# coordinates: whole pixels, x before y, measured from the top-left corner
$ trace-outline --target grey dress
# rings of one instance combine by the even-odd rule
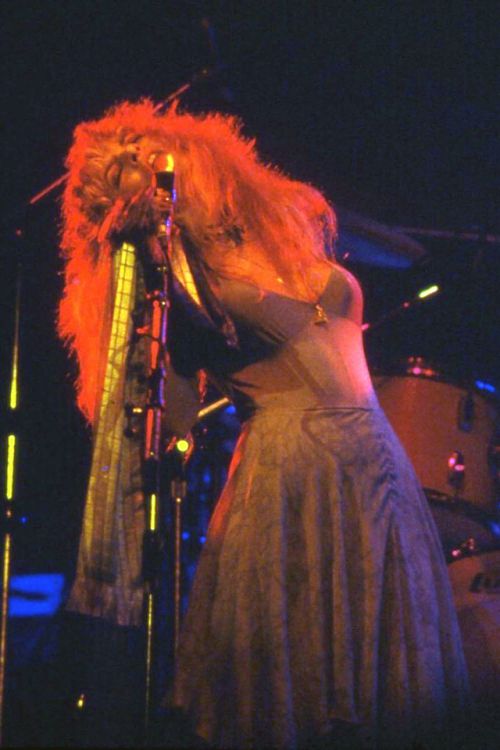
[[[236,323],[241,349],[227,357],[207,355],[208,365],[245,417],[225,488],[215,509],[198,568],[183,629],[175,686],[175,702],[189,714],[199,735],[218,747],[291,748],[334,730],[344,722],[363,729],[366,747],[409,747],[415,738],[435,738],[467,700],[467,678],[461,642],[440,541],[415,473],[376,400],[364,357],[361,328],[362,294],[356,279],[336,265],[316,306],[234,280],[222,280],[220,298]]]

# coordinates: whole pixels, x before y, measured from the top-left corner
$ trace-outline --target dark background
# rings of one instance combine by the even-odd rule
[[[194,86],[181,101],[193,111],[220,109],[241,116],[264,157],[294,176],[321,187],[333,203],[391,226],[478,233],[484,240],[420,239],[427,254],[423,262],[405,269],[383,268],[360,262],[349,264],[365,289],[366,320],[375,321],[430,282],[441,283],[442,294],[365,334],[369,364],[388,372],[409,356],[424,356],[447,379],[467,386],[477,378],[500,388],[499,323],[500,244],[487,242],[486,235],[500,235],[497,205],[499,164],[498,119],[498,4],[487,0],[355,1],[274,0],[227,2],[136,0],[4,0],[0,4],[3,132],[1,140],[0,353],[1,482],[3,490],[4,436],[11,428],[20,436],[16,502],[19,517],[26,519],[14,536],[13,573],[59,572],[69,580],[75,563],[90,450],[90,435],[74,406],[72,383],[74,369],[53,330],[62,281],[58,245],[58,190],[28,209],[28,199],[62,174],[74,127],[83,120],[98,118],[114,102],[148,96],[159,102],[207,66],[216,73]],[[14,745],[59,745],[81,746],[83,736],[118,747],[130,742],[130,723],[109,700],[126,700],[121,691],[137,674],[128,645],[117,658],[104,622],[80,623],[59,638],[58,624],[17,619],[10,630],[9,732]],[[197,478],[192,486],[198,502],[188,510],[194,532],[187,547],[194,558],[238,428],[229,415],[212,418],[200,440]],[[14,419],[7,408],[16,279],[22,266],[20,407]],[[74,704],[90,672],[100,708],[87,710],[86,725],[74,717]]]
[[[2,169],[3,191],[0,291],[2,319],[1,397],[4,411],[8,382],[8,361],[11,338],[14,281],[18,260],[23,264],[21,355],[20,461],[18,475],[18,505],[27,519],[14,555],[16,570],[70,570],[74,563],[89,451],[89,436],[73,405],[71,382],[73,369],[54,334],[55,311],[61,285],[58,251],[58,190],[27,210],[28,199],[61,174],[74,127],[82,120],[97,118],[114,102],[146,96],[161,100],[207,65],[217,72],[191,89],[182,102],[194,111],[221,109],[241,116],[264,156],[298,178],[320,186],[334,203],[390,225],[500,235],[496,204],[499,146],[495,131],[498,120],[498,69],[495,6],[494,2],[312,2],[182,2],[95,0],[38,1],[6,0],[1,3],[3,103]],[[401,270],[352,263],[365,288],[367,320],[375,320],[429,282],[441,282],[444,294],[367,334],[366,342],[370,365],[388,366],[411,354],[428,358],[450,379],[463,382],[479,378],[499,386],[498,323],[499,244],[445,239],[421,239],[428,258],[417,267]],[[24,228],[23,242],[14,237],[17,227]]]

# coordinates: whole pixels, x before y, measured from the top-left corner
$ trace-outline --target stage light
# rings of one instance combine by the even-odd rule
[[[150,497],[149,520],[149,531],[156,531],[157,515],[157,495],[153,492]]]
[[[18,405],[18,373],[19,351],[19,321],[20,299],[20,282],[18,278],[16,298],[15,326],[13,350],[12,355],[12,365],[10,389],[9,400],[9,405],[11,410],[15,410]]]
[[[424,299],[435,294],[440,290],[438,285],[434,284],[418,292],[417,297],[420,299]]]
[[[176,441],[176,449],[181,453],[185,453],[189,450],[190,446],[190,444],[188,440],[184,439],[181,439]]]
[[[16,458],[16,436],[12,434],[7,437],[7,460],[6,483],[6,500],[13,500],[14,490],[15,460]]]
[[[11,578],[9,602],[9,617],[28,617],[53,616],[59,609],[62,603],[65,584],[65,578],[63,574],[57,573],[38,573],[32,574],[13,575]]]
[[[500,537],[500,523],[498,523],[494,521],[489,521],[488,525],[490,529],[495,536]]]
[[[489,383],[479,380],[475,380],[475,384],[478,389],[483,390],[490,393],[495,394],[497,391],[496,387]]]
[[[15,410],[18,405],[18,347],[17,340],[14,349],[12,372],[10,392],[9,405],[11,410]]]

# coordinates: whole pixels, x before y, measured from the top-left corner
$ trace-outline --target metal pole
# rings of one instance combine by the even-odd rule
[[[182,464],[179,473],[180,477],[174,477],[171,482],[171,496],[173,504],[174,540],[174,630],[173,638],[174,652],[174,665],[177,660],[180,633],[181,613],[182,568],[182,506],[187,493],[187,484],[184,478],[184,462],[181,458]]]
[[[148,336],[150,340],[149,381],[147,401],[144,411],[144,445],[143,458],[144,466],[143,481],[147,515],[143,546],[143,574],[145,589],[145,620],[146,636],[144,725],[146,743],[149,737],[152,715],[155,671],[154,666],[155,656],[154,652],[161,551],[161,540],[159,531],[161,490],[160,467],[164,452],[162,419],[165,407],[164,392],[166,370],[169,279],[169,258],[171,254],[171,236],[175,198],[174,175],[174,162],[171,154],[162,154],[157,156],[152,166],[155,172],[155,196],[165,213],[158,230],[158,243],[161,249],[161,260],[146,259],[144,271],[149,312]]]
[[[13,506],[15,494],[16,461],[18,449],[18,441],[14,424],[8,428],[5,446],[5,483],[3,497],[2,519],[4,528],[2,555],[2,588],[0,622],[0,746],[4,743],[4,716],[5,698],[9,600],[9,594],[13,540],[12,533],[14,515]],[[19,333],[20,317],[21,275],[21,267],[19,263],[17,273],[14,315],[14,330],[9,392],[8,397],[8,415],[13,418],[18,408]]]

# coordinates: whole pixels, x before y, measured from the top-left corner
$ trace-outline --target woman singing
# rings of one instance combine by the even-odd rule
[[[410,748],[416,741],[444,748],[450,724],[467,701],[467,676],[441,543],[415,473],[377,402],[364,357],[362,337],[362,292],[356,279],[333,259],[332,246],[336,229],[335,213],[320,192],[263,163],[233,118],[220,115],[158,114],[149,101],[117,106],[98,121],[80,124],[68,160],[70,175],[64,198],[63,248],[66,258],[66,288],[60,315],[60,333],[72,343],[80,365],[79,404],[103,444],[112,432],[116,471],[103,490],[97,479],[89,492],[77,574],[70,605],[79,611],[109,617],[122,624],[140,623],[141,586],[138,544],[143,526],[138,447],[120,428],[125,403],[144,398],[144,340],[134,334],[141,320],[143,287],[141,263],[135,263],[133,288],[124,304],[127,316],[126,352],[111,400],[101,397],[109,361],[117,253],[125,238],[143,253],[155,255],[159,204],[151,189],[153,166],[159,152],[174,156],[177,198],[171,263],[174,272],[165,429],[185,435],[199,406],[197,379],[201,370],[235,403],[243,425],[224,489],[213,514],[184,622],[174,688],[174,702],[187,713],[198,736],[219,748],[296,748],[323,736],[379,748]],[[103,527],[93,520],[106,501],[120,519],[108,533],[109,556],[101,554]]]

